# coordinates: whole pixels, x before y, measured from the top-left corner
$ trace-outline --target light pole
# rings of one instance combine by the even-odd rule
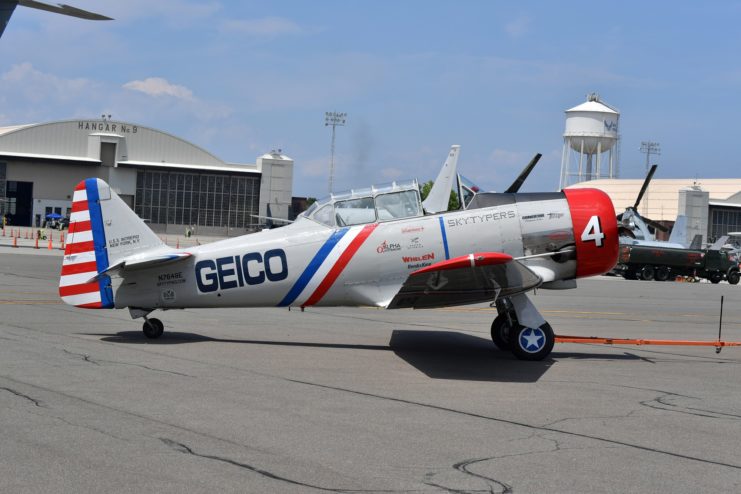
[[[646,155],[646,172],[648,173],[650,166],[650,157],[652,154],[657,156],[661,154],[660,149],[660,145],[658,142],[646,141],[641,142],[640,152],[645,153]],[[647,188],[644,198],[644,213],[648,216],[648,190]]]
[[[329,192],[331,195],[333,188],[334,161],[335,147],[335,138],[336,126],[344,126],[346,122],[347,113],[333,112],[325,112],[325,126],[332,126],[331,147],[329,183]]]

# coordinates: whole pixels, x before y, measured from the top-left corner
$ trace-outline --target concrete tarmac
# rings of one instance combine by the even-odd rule
[[[160,313],[166,332],[161,340],[148,341],[126,311],[74,309],[59,302],[56,285],[62,257],[37,255],[33,249],[1,249],[0,266],[0,492],[18,493],[145,492],[286,492],[517,492],[522,493],[741,492],[741,348],[726,348],[717,356],[712,348],[611,346],[560,344],[544,362],[523,362],[493,348],[488,329],[496,312],[486,305],[422,311],[387,311],[367,308],[269,309],[190,310]],[[725,294],[724,339],[741,341],[741,286],[646,282],[603,277],[580,281],[578,290],[540,291],[532,298],[558,334],[645,338],[716,339],[720,299]]]

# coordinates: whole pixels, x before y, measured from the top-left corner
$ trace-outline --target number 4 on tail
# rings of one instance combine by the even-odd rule
[[[590,218],[581,236],[582,242],[594,241],[597,247],[602,247],[605,235],[602,231],[601,226],[599,215],[595,215]]]

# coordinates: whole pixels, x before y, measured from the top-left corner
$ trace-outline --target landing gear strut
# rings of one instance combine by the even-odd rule
[[[516,310],[513,303],[507,297],[497,300],[496,305],[499,313],[493,322],[491,328],[491,336],[494,343],[500,350],[510,350],[519,360],[538,361],[542,360],[550,354],[555,342],[555,335],[550,325],[546,321],[536,327],[531,327],[519,323]]]

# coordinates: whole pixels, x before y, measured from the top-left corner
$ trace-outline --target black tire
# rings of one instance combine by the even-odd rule
[[[550,354],[553,348],[555,341],[555,336],[552,329],[548,323],[545,323],[538,328],[529,328],[524,326],[520,326],[517,331],[513,333],[510,346],[515,357],[521,360],[534,361],[538,361],[542,360]]]
[[[642,280],[644,280],[649,281],[654,279],[654,270],[653,266],[649,265],[644,265],[640,272],[640,276]]]
[[[638,278],[637,274],[634,270],[630,269],[624,271],[623,276],[625,279],[630,280],[637,280]]]
[[[734,285],[738,284],[741,279],[741,272],[740,274],[738,270],[731,270],[727,275],[727,279],[728,283]]]
[[[709,279],[713,284],[717,284],[721,281],[723,280],[723,274],[720,272],[715,271],[717,272],[713,272],[710,276]]]
[[[149,318],[144,322],[143,327],[143,332],[145,336],[150,339],[156,339],[160,337],[163,333],[164,329],[164,325],[159,319],[153,318]]]
[[[663,282],[668,280],[670,275],[669,268],[665,266],[660,266],[655,269],[654,276],[655,281],[659,281]]]
[[[498,349],[505,351],[510,349],[510,336],[511,328],[506,315],[500,314],[494,320],[491,326],[491,337],[493,342]]]

